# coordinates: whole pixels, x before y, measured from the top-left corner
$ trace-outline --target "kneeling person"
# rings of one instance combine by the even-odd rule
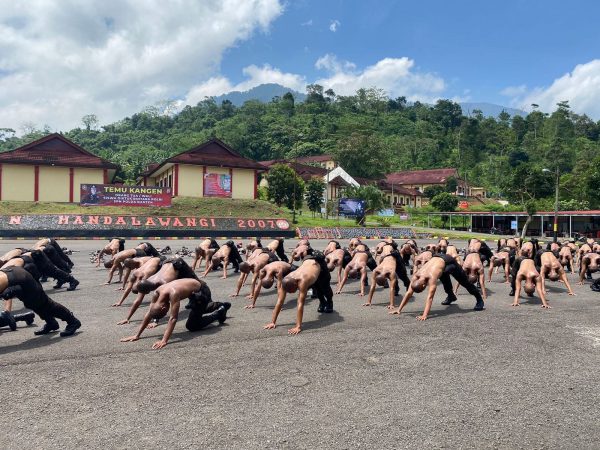
[[[195,331],[204,327],[214,320],[218,320],[222,324],[226,319],[226,312],[231,304],[225,303],[217,307],[202,321],[202,311],[207,311],[207,304],[203,304],[203,299],[197,296],[204,297],[208,288],[205,283],[195,279],[187,278],[172,281],[157,288],[149,309],[135,335],[123,338],[120,342],[128,342],[137,341],[143,332],[152,320],[158,320],[169,313],[169,320],[162,339],[153,344],[152,349],[159,349],[166,346],[174,330],[178,317],[180,306],[180,301],[186,298],[190,299],[193,316],[191,324],[192,313],[186,325],[190,331]],[[209,315],[211,322],[205,323]]]
[[[17,297],[21,300],[26,308],[33,310],[40,318],[46,322],[42,328],[34,332],[35,335],[44,335],[59,329],[59,325],[55,318],[65,321],[67,325],[60,335],[64,337],[73,335],[81,326],[81,322],[74,316],[72,312],[62,305],[49,298],[38,281],[34,279],[32,275],[23,268],[17,266],[0,269],[0,292],[5,299]]]

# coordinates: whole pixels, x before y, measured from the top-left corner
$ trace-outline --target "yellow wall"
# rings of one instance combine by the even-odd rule
[[[70,184],[69,167],[39,166],[39,201],[46,202],[69,202],[69,182]]]
[[[179,179],[178,194],[180,196],[199,197],[203,197],[203,166],[186,165],[180,164],[178,175]]]
[[[232,180],[232,198],[250,199],[254,199],[254,187],[255,179],[254,170],[246,169],[233,169]]]
[[[178,175],[178,196],[193,197],[203,197],[203,184],[204,166],[179,164]],[[248,169],[232,169],[232,198],[250,199],[254,199],[254,187],[255,179],[254,170]],[[147,185],[160,185],[160,181],[167,179],[168,175],[172,173],[173,179],[173,183],[175,183],[174,171],[173,167],[151,177],[147,177]],[[230,168],[206,166],[206,173],[229,174]],[[173,193],[176,189],[173,185]]]
[[[104,180],[103,169],[74,168],[73,195],[73,201],[76,203],[80,202],[80,184],[103,184]],[[67,181],[68,179],[68,170],[67,168]],[[40,195],[41,197],[41,190]]]
[[[159,174],[155,176],[156,185],[166,187],[174,187],[175,180],[174,171],[174,166],[172,166],[166,169],[165,169]],[[169,176],[171,176],[171,180],[169,183]]]
[[[7,164],[2,164],[2,200],[25,201],[34,201],[34,181],[35,177],[34,172],[34,166]]]

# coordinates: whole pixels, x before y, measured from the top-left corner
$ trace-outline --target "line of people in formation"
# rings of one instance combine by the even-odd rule
[[[308,295],[319,300],[318,313],[333,313],[333,294],[331,272],[336,275],[336,293],[341,294],[349,278],[359,279],[359,296],[368,296],[363,306],[371,306],[377,287],[389,288],[389,314],[400,314],[413,294],[428,290],[423,313],[416,319],[427,320],[439,280],[447,296],[442,305],[449,305],[457,300],[457,292],[462,285],[475,299],[474,311],[482,311],[487,298],[486,281],[490,282],[494,272],[502,271],[505,282],[511,285],[510,296],[514,297],[513,306],[518,306],[522,289],[530,298],[537,292],[543,308],[549,308],[546,286],[547,280],[563,282],[570,296],[574,294],[565,272],[578,270],[580,285],[599,269],[600,261],[600,245],[591,239],[579,246],[573,242],[549,243],[543,250],[536,239],[524,243],[518,238],[499,239],[494,253],[484,241],[472,238],[465,249],[460,250],[443,238],[420,249],[413,239],[401,243],[388,239],[381,241],[372,250],[358,238],[351,239],[346,247],[332,239],[321,252],[313,249],[308,240],[300,240],[287,258],[283,239],[276,239],[265,245],[258,239],[252,241],[242,250],[243,245],[230,240],[221,246],[213,239],[205,239],[195,250],[191,266],[181,257],[162,256],[149,242],[143,242],[131,249],[125,249],[125,239],[114,238],[97,254],[96,268],[102,263],[109,270],[106,284],[111,284],[116,273],[123,294],[112,306],[120,306],[133,291],[136,296],[125,317],[118,325],[128,324],[148,293],[152,293],[150,306],[135,334],[121,339],[124,343],[138,340],[145,329],[155,327],[160,319],[169,314],[163,337],[152,345],[156,349],[166,346],[177,322],[181,300],[188,299],[185,308],[190,310],[185,327],[190,331],[199,331],[214,322],[224,323],[232,303],[213,301],[210,288],[196,273],[201,273],[202,279],[215,270],[227,279],[230,264],[238,278],[232,297],[238,297],[244,285],[249,284],[248,304],[244,308],[254,308],[262,290],[277,286],[277,300],[271,320],[264,328],[274,329],[288,293],[298,292],[296,323],[287,333],[294,335],[301,332],[304,307]],[[68,323],[61,336],[71,336],[82,325],[69,310],[47,296],[39,282],[50,276],[57,280],[56,289],[69,282],[69,290],[75,289],[79,283],[70,273],[73,264],[54,239],[42,239],[31,249],[14,249],[0,257],[0,291],[7,304],[0,318],[0,325],[15,328],[17,321],[33,322],[33,313],[14,316],[10,313],[13,298],[19,298],[27,308],[38,314],[45,323],[35,334],[46,334],[59,329],[56,317]],[[400,281],[407,290],[397,308],[395,299],[399,294]],[[593,290],[600,291],[600,278],[591,285]],[[372,275],[370,285],[367,278],[369,269]],[[104,263],[104,255],[111,257]]]

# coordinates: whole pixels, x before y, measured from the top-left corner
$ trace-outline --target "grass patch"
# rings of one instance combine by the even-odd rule
[[[285,210],[265,201],[257,200],[200,198],[178,197],[173,199],[172,207],[111,207],[103,206],[83,207],[76,204],[62,203],[30,202],[20,202],[4,201],[0,202],[0,214],[4,215],[25,214],[68,214],[119,215],[148,215],[171,216],[197,216],[220,217],[263,218],[291,217]]]

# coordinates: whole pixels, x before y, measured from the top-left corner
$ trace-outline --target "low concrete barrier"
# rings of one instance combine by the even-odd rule
[[[160,238],[249,237],[294,237],[295,233],[286,219],[276,218],[232,218],[180,216],[124,215],[53,214],[37,215],[0,215],[0,237],[7,239],[24,238],[36,238],[46,236],[69,238],[109,238],[115,236],[149,238]]]

